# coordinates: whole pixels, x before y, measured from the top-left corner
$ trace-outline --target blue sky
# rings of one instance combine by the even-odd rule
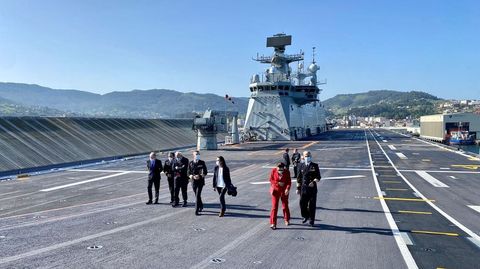
[[[328,79],[320,99],[325,99],[341,93],[353,93],[376,89],[411,90],[422,90],[443,98],[480,99],[480,1],[406,1],[281,1],[215,1],[173,1],[113,1],[73,0],[51,1],[0,0],[0,81],[33,83],[54,88],[78,89],[100,93],[138,89],[163,88],[204,93],[229,94],[235,96],[249,96],[248,83],[251,75],[263,71],[267,67],[251,60],[257,53],[270,54],[272,50],[265,48],[265,38],[280,31],[293,35],[293,43],[286,52],[295,53],[302,49],[306,52],[306,60],[311,61],[311,46],[317,46],[317,61],[321,67],[318,77]]]

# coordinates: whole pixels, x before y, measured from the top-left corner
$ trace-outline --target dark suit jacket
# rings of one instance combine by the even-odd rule
[[[148,177],[149,180],[160,180],[161,178],[160,174],[163,170],[163,168],[161,160],[156,159],[153,167],[152,168],[151,161],[152,160],[147,160],[147,168],[149,172]]]
[[[283,162],[286,166],[290,166],[290,161],[289,154],[285,152],[284,154],[283,152]]]
[[[187,158],[183,157],[180,160],[180,161],[175,160],[174,165],[174,177],[186,180],[188,180],[188,167],[189,161]]]
[[[207,169],[205,162],[202,160],[198,160],[197,162],[193,161],[190,161],[189,166],[189,175],[196,176],[194,175],[199,175],[202,177],[201,178],[197,180],[193,179],[193,182],[197,184],[204,185],[205,185],[205,179],[204,175],[207,175],[208,172]]]
[[[171,161],[167,159],[164,163],[163,172],[164,170],[165,175],[169,178],[173,178],[174,176],[173,172],[174,168],[174,159]]]
[[[300,153],[296,152],[298,153],[293,153],[292,156],[291,160],[292,160],[294,166],[299,164],[301,159],[301,157]]]
[[[312,162],[307,165],[305,163],[301,163],[298,167],[297,186],[297,190],[302,190],[302,193],[308,190],[312,190],[316,192],[317,190],[316,182],[313,180],[316,179],[320,180],[321,176],[318,164]],[[308,185],[312,182],[314,182],[314,187],[309,187]]]
[[[223,177],[225,184],[226,188],[227,187],[232,185],[229,168],[226,166],[224,167],[223,168]],[[217,186],[217,182],[219,166],[216,166],[214,169],[213,183],[213,187],[216,188]]]

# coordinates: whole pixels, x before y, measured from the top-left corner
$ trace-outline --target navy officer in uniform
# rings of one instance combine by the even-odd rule
[[[302,222],[305,223],[309,221],[310,226],[314,226],[316,208],[317,190],[317,184],[320,180],[321,176],[318,164],[313,162],[312,161],[311,153],[308,151],[303,151],[304,162],[300,164],[298,168],[297,187],[297,192],[300,196],[300,204],[301,214],[303,218]]]
[[[148,186],[147,188],[149,199],[146,204],[148,204],[146,205],[152,204],[152,185],[154,185],[155,189],[155,204],[158,204],[160,181],[161,177],[160,174],[163,170],[162,164],[161,160],[156,159],[156,154],[155,152],[151,152],[149,158],[149,160],[147,160],[148,180]]]
[[[203,208],[203,203],[201,197],[202,190],[205,183],[205,178],[208,172],[206,165],[204,161],[200,159],[200,152],[197,150],[193,152],[193,160],[189,164],[189,177],[192,184],[193,191],[196,197],[195,208],[195,215],[199,215]]]

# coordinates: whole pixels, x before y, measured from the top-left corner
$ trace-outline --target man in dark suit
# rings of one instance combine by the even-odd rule
[[[202,190],[205,183],[205,178],[208,172],[205,162],[202,160],[200,160],[200,151],[193,151],[193,160],[189,164],[189,176],[192,183],[192,187],[194,192],[196,196],[195,209],[195,214],[198,216],[203,209],[203,203],[201,197]]]
[[[301,159],[301,155],[296,148],[295,150],[294,148],[294,153],[292,155],[292,161],[294,172],[294,178],[297,178],[298,173],[298,169]]]
[[[179,195],[180,189],[182,193],[183,203],[182,207],[187,207],[187,198],[188,174],[188,170],[189,160],[182,155],[178,150],[175,155],[176,156],[174,164],[174,183],[175,187],[174,192],[174,204],[172,204],[172,207],[175,207],[179,205]]]
[[[289,170],[289,167],[291,163],[290,162],[289,152],[289,148],[286,148],[284,153],[283,154],[283,161],[282,161],[285,165],[286,170]]]
[[[317,188],[317,183],[321,180],[321,175],[319,169],[318,164],[312,162],[311,153],[308,151],[304,151],[303,154],[305,162],[299,165],[298,169],[297,186],[297,194],[300,194],[300,202],[301,214],[303,218],[303,224],[310,220],[309,225],[314,226],[316,208]]]
[[[155,189],[155,204],[158,204],[160,181],[161,177],[160,174],[163,170],[162,164],[160,160],[156,159],[156,155],[155,152],[151,152],[149,158],[149,160],[147,160],[147,168],[149,172],[148,177],[148,186],[147,188],[149,199],[146,204],[152,204],[152,185],[154,185]]]
[[[164,172],[167,178],[168,182],[169,190],[171,198],[170,199],[170,204],[173,204],[175,200],[174,199],[174,170],[174,159],[175,157],[173,152],[169,152],[168,157],[168,158],[164,163]]]

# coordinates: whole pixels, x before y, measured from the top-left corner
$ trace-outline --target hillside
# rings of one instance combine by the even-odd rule
[[[400,119],[404,118],[408,116],[417,117],[423,115],[436,113],[436,105],[441,99],[428,93],[417,91],[404,92],[387,90],[379,90],[377,91],[371,91],[363,93],[351,94],[341,94],[326,100],[323,103],[330,114],[338,116],[353,114],[357,116],[381,116],[389,118]]]
[[[16,83],[0,83],[0,96],[21,105],[46,107],[70,113],[101,117],[121,117],[144,118],[159,118],[176,117],[190,113],[193,111],[203,111],[209,108],[217,110],[224,110],[226,103],[228,110],[237,110],[242,114],[246,113],[248,98],[234,98],[235,104],[227,103],[224,97],[212,94],[184,93],[166,89],[136,90],[125,92],[113,92],[103,95],[77,90],[65,90],[53,89],[36,85]]]
[[[76,115],[69,114],[59,110],[46,107],[36,106],[31,106],[21,105],[9,100],[4,98],[0,98],[0,116],[4,117],[13,116],[17,117],[20,116],[54,116],[58,117],[65,116],[74,116]]]

